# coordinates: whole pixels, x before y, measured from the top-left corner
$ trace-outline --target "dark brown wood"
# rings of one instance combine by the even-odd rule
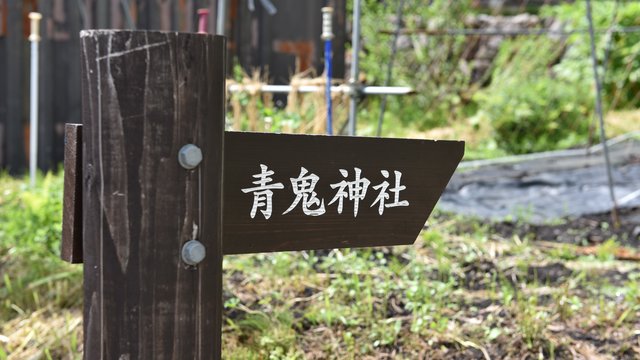
[[[48,99],[52,107],[53,136],[53,164],[54,168],[64,157],[64,123],[71,123],[78,124],[82,122],[81,115],[80,66],[80,42],[77,37],[82,28],[81,21],[81,15],[78,1],[66,1],[56,0],[53,4],[56,11],[52,12],[53,28],[51,32],[52,39],[50,65],[52,69],[51,86],[51,91],[48,96],[43,96],[43,99]]]
[[[38,168],[45,172],[53,169],[55,165],[53,157],[54,153],[53,149],[55,133],[54,128],[53,105],[53,75],[55,72],[52,59],[53,54],[52,47],[52,37],[51,30],[53,28],[45,25],[52,23],[52,0],[40,0],[38,3],[38,11],[42,14],[42,19],[41,23],[46,26],[41,26],[41,40],[39,44],[39,93],[38,116]]]
[[[225,138],[224,253],[229,254],[333,248],[412,244],[418,235],[456,168],[464,153],[464,142],[419,140],[266,134],[227,132]],[[302,166],[319,177],[315,190],[319,199],[324,199],[325,213],[319,216],[304,215],[300,205],[287,214],[283,214],[295,200],[290,179],[300,176]],[[329,186],[344,179],[338,170],[343,169],[348,171],[347,181],[353,180],[354,167],[360,168],[363,176],[371,182],[365,198],[360,204],[358,214],[354,218],[352,202],[345,199],[342,214],[337,214],[337,203],[329,204],[338,190]],[[253,187],[254,175],[260,173],[262,164],[274,171],[273,182],[283,184],[284,189],[273,189],[273,209],[270,219],[259,213],[253,219],[250,215],[254,199],[253,193],[244,193],[242,189]],[[381,216],[377,205],[371,206],[380,192],[372,188],[386,180],[380,170],[389,170],[390,176],[386,181],[395,187],[394,169],[402,173],[401,184],[407,188],[400,192],[400,200],[409,200],[409,206],[386,208]]]
[[[66,261],[72,263],[82,263],[82,151],[82,125],[78,124],[66,124],[65,129],[64,181],[63,205],[61,258]]]
[[[22,76],[24,69],[24,64],[28,64],[28,61],[24,60],[23,56],[25,49],[26,42],[22,33],[23,25],[22,13],[23,9],[23,0],[8,0],[7,7],[8,12],[7,25],[6,51],[4,56],[7,56],[6,67],[6,81],[2,84],[7,87],[6,111],[7,117],[6,123],[7,155],[6,159],[8,171],[12,174],[19,174],[23,173],[26,167],[26,157],[24,143],[24,136],[23,85]]]
[[[221,349],[222,289],[222,158],[224,137],[225,55],[225,39],[211,35],[133,31],[82,31],[81,38],[84,129],[83,162],[84,189],[83,204],[84,314],[84,359],[205,359],[220,358]],[[206,259],[196,267],[185,266],[180,257],[182,245],[195,236],[207,249]],[[186,170],[177,163],[179,148],[190,143],[200,146],[205,158],[195,170]]]
[[[7,140],[5,136],[7,123],[7,93],[8,89],[7,86],[0,86],[0,168],[6,168],[6,156]],[[6,36],[0,36],[0,73],[3,78],[6,78],[7,66],[6,67],[7,57],[2,54],[6,54]]]
[[[308,65],[320,75],[324,70],[324,44],[321,38],[321,7],[332,6],[334,10],[333,27],[335,37],[333,41],[333,76],[338,79],[344,76],[344,57],[346,0],[271,0],[278,12],[271,16],[259,2],[255,0],[255,12],[250,11],[246,0],[237,1],[237,12],[231,12],[233,27],[233,38],[236,44],[235,51],[240,64],[250,75],[256,68],[269,77],[272,84],[288,84],[293,73],[306,70],[303,65]],[[302,66],[296,70],[296,61]]]

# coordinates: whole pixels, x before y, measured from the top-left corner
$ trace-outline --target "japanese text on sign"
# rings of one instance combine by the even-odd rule
[[[299,206],[306,216],[320,216],[326,213],[329,206],[335,205],[338,214],[342,214],[345,201],[353,202],[353,216],[357,217],[358,211],[361,204],[365,199],[370,187],[377,196],[368,206],[373,207],[377,206],[379,216],[383,215],[385,208],[402,207],[409,206],[409,201],[400,199],[400,192],[407,188],[401,184],[402,173],[398,170],[393,171],[393,186],[386,180],[376,185],[371,186],[371,181],[364,177],[360,168],[354,167],[351,176],[347,169],[339,169],[338,173],[344,178],[339,182],[330,184],[331,189],[336,190],[333,197],[327,204],[315,191],[316,186],[320,180],[319,176],[310,172],[305,168],[301,166],[299,176],[290,179],[294,198],[291,204],[281,215],[286,215]],[[260,164],[260,173],[251,176],[255,179],[252,183],[256,186],[240,189],[244,194],[253,193],[253,203],[250,213],[250,218],[255,218],[259,211],[265,219],[269,219],[273,211],[273,204],[274,190],[281,190],[285,188],[283,184],[272,179],[276,172],[269,169],[267,165]],[[390,178],[391,174],[389,170],[379,170],[384,179]]]

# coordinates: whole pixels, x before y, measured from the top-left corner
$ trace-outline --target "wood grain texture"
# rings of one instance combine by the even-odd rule
[[[51,26],[41,26],[41,40],[39,44],[39,77],[38,130],[38,158],[37,160],[38,168],[44,172],[52,171],[55,166],[53,149],[55,133],[54,128],[53,103],[53,75],[55,71],[52,60],[53,56],[53,52]],[[47,24],[52,23],[52,1],[40,1],[38,4],[38,10],[42,16],[41,24]]]
[[[6,65],[6,81],[2,84],[7,87],[6,111],[7,117],[6,123],[7,155],[6,160],[9,173],[14,175],[23,173],[26,167],[26,159],[24,137],[24,118],[23,87],[22,74],[28,61],[24,60],[23,56],[25,48],[25,43],[22,32],[23,24],[22,22],[23,0],[8,0],[7,5],[7,27],[6,48],[5,56],[7,56]]]
[[[80,51],[80,42],[77,36],[82,28],[81,21],[81,13],[77,2],[57,1],[53,4],[62,7],[53,12],[54,30],[50,34],[56,38],[52,41],[51,52],[52,56],[48,60],[53,71],[51,78],[51,93],[42,96],[43,101],[47,99],[52,105],[52,113],[51,117],[53,133],[53,163],[55,167],[64,157],[64,123],[71,123],[78,124],[82,122],[81,116]]]
[[[83,226],[85,359],[211,359],[220,357],[222,295],[221,291],[222,261],[222,163],[223,159],[225,39],[208,35],[134,31],[82,31],[81,36],[84,136],[83,155],[84,197]],[[196,267],[185,266],[180,257],[182,245],[195,236],[207,248],[207,257]],[[198,168],[188,172],[178,164],[177,155],[180,148],[189,142],[202,148],[204,160]]]
[[[78,124],[66,124],[65,129],[64,179],[63,206],[62,229],[61,258],[66,261],[72,263],[82,263],[82,246],[83,242],[82,237],[82,125]]]
[[[335,136],[291,135],[227,132],[225,140],[224,241],[224,253],[229,254],[316,249],[410,244],[414,242],[464,154],[464,142],[346,137]],[[282,215],[295,200],[290,179],[300,175],[302,166],[319,177],[316,189],[319,198],[324,198],[326,213],[320,216],[306,216],[299,205],[292,212]],[[352,203],[345,200],[342,214],[337,213],[336,204],[328,205],[337,191],[329,186],[344,179],[338,170],[344,169],[349,172],[348,180],[353,179],[354,167],[358,167],[371,183],[364,201],[360,205],[358,215],[354,217]],[[260,214],[252,219],[250,213],[254,199],[252,193],[243,193],[241,189],[254,186],[252,175],[260,173],[260,164],[266,165],[275,172],[271,179],[284,185],[283,190],[273,190],[273,211],[269,220]],[[401,200],[409,201],[409,207],[387,208],[381,216],[376,206],[371,206],[379,192],[371,188],[385,180],[380,170],[402,172],[401,183],[407,189],[400,192]],[[395,178],[391,175],[387,180],[393,187]]]

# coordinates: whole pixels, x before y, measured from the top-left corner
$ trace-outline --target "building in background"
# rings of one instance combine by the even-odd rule
[[[28,25],[27,14],[32,10],[43,14],[40,50],[38,165],[43,170],[55,169],[63,158],[63,139],[64,123],[82,123],[81,107],[79,33],[83,29],[127,29],[195,32],[197,24],[197,8],[210,8],[209,33],[215,33],[217,0],[0,0],[0,169],[6,169],[17,175],[25,170],[28,148],[28,94],[29,72]],[[229,39],[229,73],[237,63],[248,73],[257,70],[272,83],[279,84],[289,83],[289,77],[297,72],[312,69],[319,75],[323,70],[321,31],[321,8],[328,5],[334,7],[334,75],[341,78],[344,74],[344,50],[346,11],[346,0],[270,0],[276,9],[275,14],[269,14],[259,0],[228,0],[225,32]],[[254,10],[250,10],[250,3],[254,3]]]

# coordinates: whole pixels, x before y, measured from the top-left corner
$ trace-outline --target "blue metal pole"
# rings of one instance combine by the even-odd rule
[[[324,7],[322,10],[323,21],[322,26],[323,31],[321,37],[325,42],[325,70],[327,78],[326,81],[326,88],[325,93],[327,108],[327,126],[326,133],[329,135],[333,135],[332,113],[332,100],[331,96],[332,76],[332,40],[334,36],[332,30],[332,17],[333,11],[331,7]]]
[[[327,79],[327,83],[325,95],[326,95],[327,111],[327,135],[333,135],[332,114],[332,100],[331,96],[332,74],[332,40],[325,40],[325,66]]]

